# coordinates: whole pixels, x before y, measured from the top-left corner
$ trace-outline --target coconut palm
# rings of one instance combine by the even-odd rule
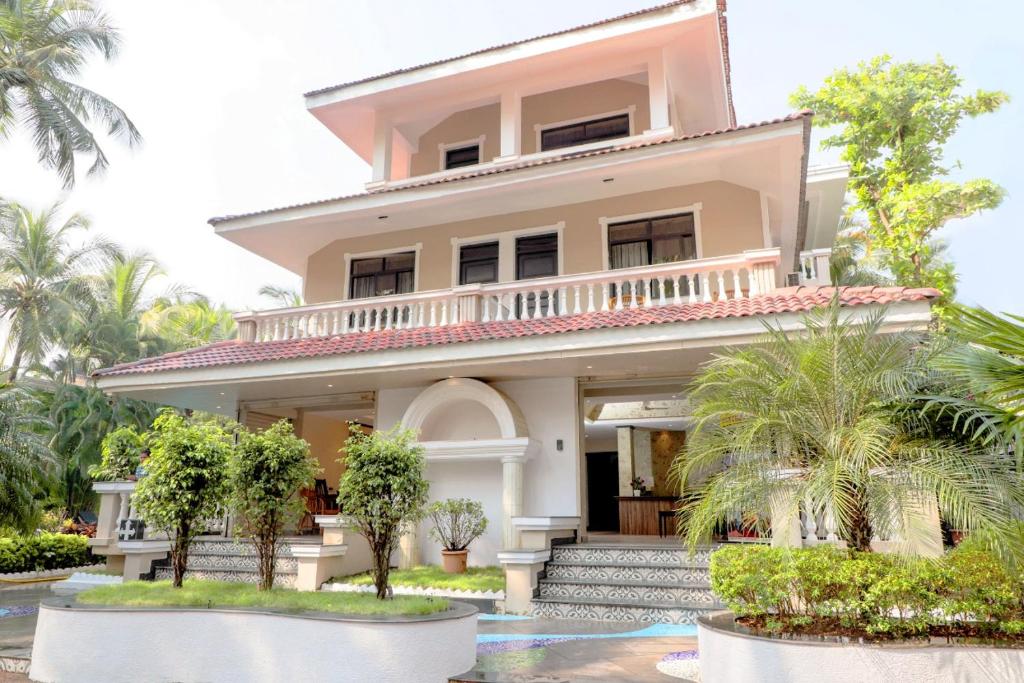
[[[303,299],[301,294],[293,289],[285,287],[281,287],[273,285],[264,285],[259,290],[259,295],[267,297],[275,301],[278,306],[282,308],[290,308],[303,306]]]
[[[75,183],[75,154],[82,153],[92,157],[89,174],[101,173],[109,162],[90,125],[96,123],[103,126],[106,134],[132,146],[142,141],[139,132],[125,113],[108,99],[74,82],[90,56],[97,54],[110,61],[117,55],[120,42],[119,34],[106,17],[87,0],[0,0],[0,136],[6,135],[18,124],[23,124],[31,135],[41,163],[56,170],[67,188]]]
[[[837,298],[828,308],[806,315],[805,330],[795,335],[771,328],[759,344],[714,356],[693,383],[691,396],[697,422],[695,434],[671,468],[684,496],[681,530],[691,547],[710,538],[718,524],[734,519],[754,519],[764,529],[774,509],[795,513],[796,501],[808,501],[812,510],[832,513],[841,539],[854,549],[869,550],[873,531],[907,540],[906,547],[922,533],[910,510],[930,501],[937,502],[942,517],[957,529],[989,531],[992,539],[1012,538],[1011,513],[1024,499],[1011,462],[999,453],[947,437],[906,405],[936,378],[929,367],[934,351],[915,335],[883,333],[883,310],[855,323],[844,320]]]
[[[857,218],[847,212],[840,219],[839,230],[833,245],[829,264],[831,282],[836,286],[853,286],[890,285],[892,280],[881,271],[877,252],[872,247],[870,239],[864,227]]]
[[[36,510],[35,495],[44,476],[46,467],[54,462],[51,451],[47,448],[44,433],[47,424],[31,395],[17,387],[0,385],[0,524],[11,525],[24,529],[30,526]]]
[[[953,305],[947,322],[950,334],[961,341],[938,356],[937,365],[951,375],[963,390],[945,395],[928,395],[928,408],[951,419],[954,427],[987,447],[1012,449],[1020,471],[1024,472],[1024,362],[1024,316],[1008,314],[1001,316],[984,309]]]
[[[110,244],[101,239],[72,248],[70,239],[74,233],[88,228],[88,222],[81,214],[74,214],[62,222],[58,220],[59,203],[38,213],[16,203],[0,203],[0,318],[8,318],[9,328],[6,352],[13,354],[8,378],[13,382],[24,364],[41,363],[71,323],[90,308],[90,291],[85,272],[98,255],[110,250]]]
[[[192,295],[187,297],[164,298],[157,301],[145,317],[145,324],[151,334],[164,340],[174,350],[186,349],[234,338],[236,334],[236,328],[232,312],[223,305],[215,305],[203,296]]]

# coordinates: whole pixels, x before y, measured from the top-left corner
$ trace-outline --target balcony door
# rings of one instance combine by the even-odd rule
[[[654,217],[612,224],[608,225],[608,243],[609,265],[611,269],[629,268],[690,260],[698,258],[694,214],[688,213],[675,215]],[[688,283],[683,280],[680,295],[689,295]],[[628,285],[621,294],[629,298],[633,295]],[[657,282],[652,282],[651,294],[657,296]],[[674,295],[674,290],[666,288],[666,296]],[[616,298],[621,293],[615,291]],[[644,295],[638,291],[637,297]]]
[[[541,235],[526,236],[517,238],[515,247],[516,257],[516,279],[521,280],[557,276],[559,272],[558,267],[558,233],[546,233]],[[534,316],[538,302],[537,297],[532,297],[528,300],[525,315]],[[545,291],[539,298],[539,303],[541,307],[541,314],[545,314],[548,309],[548,295]],[[517,301],[517,312],[521,309],[522,303]]]

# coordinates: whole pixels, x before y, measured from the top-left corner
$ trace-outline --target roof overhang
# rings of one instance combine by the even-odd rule
[[[289,360],[97,377],[97,387],[107,392],[169,405],[233,415],[238,401],[276,400],[427,384],[454,375],[488,380],[553,376],[572,376],[629,379],[637,377],[677,376],[681,371],[691,373],[715,351],[727,346],[754,342],[765,334],[766,323],[794,332],[803,329],[803,313],[798,312],[625,327],[615,327],[530,337],[427,346]],[[926,329],[931,317],[929,300],[891,302],[886,308],[883,331]],[[859,322],[882,308],[874,303],[844,308],[844,315]]]
[[[367,162],[372,161],[375,118],[383,117],[400,129],[417,117],[430,116],[437,120],[453,112],[496,102],[502,88],[513,82],[519,95],[525,96],[644,71],[653,52],[664,48],[672,58],[670,62],[686,64],[686,69],[668,73],[670,89],[681,94],[693,89],[693,76],[699,72],[701,86],[721,114],[722,127],[735,124],[729,87],[727,46],[724,36],[724,20],[716,0],[684,0],[568,30],[356,81],[306,93],[306,108],[348,146]]]
[[[793,236],[773,234],[773,242],[792,252],[787,243],[795,243],[795,228],[800,192],[800,165],[807,151],[804,131],[809,119],[803,114],[773,122],[717,133],[553,159],[507,169],[482,164],[470,177],[428,180],[389,191],[372,192],[254,214],[215,220],[215,233],[302,276],[309,256],[335,240],[369,234],[411,229],[515,212],[584,202],[650,190],[717,180],[730,182],[764,192],[781,218],[778,224],[794,226]]]

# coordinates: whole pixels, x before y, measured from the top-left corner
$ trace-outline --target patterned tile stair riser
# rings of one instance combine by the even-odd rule
[[[544,577],[540,579],[536,597],[532,600],[531,615],[556,619],[579,619],[648,623],[693,624],[701,614],[720,609],[721,605],[710,590],[708,563],[714,547],[703,548],[693,554],[676,547],[647,547],[631,545],[578,544],[554,547],[552,561],[547,563]]]
[[[200,539],[193,542],[190,548],[186,577],[218,581],[254,583],[258,581],[256,552],[252,543],[240,540],[226,539],[210,540]],[[284,542],[279,549],[275,569],[275,586],[289,587],[294,585],[297,572],[297,561],[292,552],[292,542]],[[163,565],[157,566],[155,572],[155,579],[160,580],[170,579],[173,575],[167,560]]]

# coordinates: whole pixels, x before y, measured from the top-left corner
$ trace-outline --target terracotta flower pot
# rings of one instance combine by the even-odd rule
[[[442,550],[442,564],[443,570],[447,573],[451,573],[456,574],[465,572],[467,567],[467,562],[468,550],[452,551],[446,550]]]

